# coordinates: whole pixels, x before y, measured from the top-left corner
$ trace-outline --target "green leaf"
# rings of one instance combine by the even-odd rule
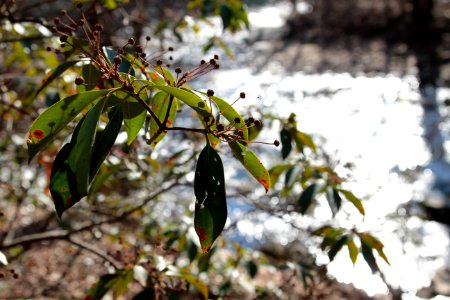
[[[161,122],[164,122],[167,112],[168,112],[168,116],[166,123],[166,126],[169,127],[174,123],[175,118],[178,107],[178,101],[172,96],[164,92],[159,92],[155,94],[152,100],[151,105],[153,111]],[[151,145],[154,149],[158,142],[162,140],[166,134],[166,132],[161,131],[156,121],[152,118],[150,122],[150,137],[152,141]],[[168,111],[170,104],[170,111]]]
[[[98,121],[103,109],[106,100],[104,99],[98,102],[87,114],[83,119],[78,134],[72,136],[71,143],[71,152],[68,158],[68,162],[71,169],[75,174],[76,178],[77,190],[82,194],[87,194],[90,178],[89,178],[91,167],[91,161],[97,126]]]
[[[228,143],[234,155],[258,182],[262,184],[267,193],[271,185],[269,173],[255,154],[240,143],[236,141],[231,141]]]
[[[175,80],[172,73],[171,74],[170,70],[164,67],[160,66],[156,67],[155,66],[155,70],[159,76],[151,76],[152,81],[156,84],[159,84],[163,83],[171,85],[174,85]]]
[[[312,203],[313,200],[317,193],[318,189],[318,187],[316,183],[312,183],[314,184],[309,185],[301,194],[298,202],[300,211],[303,215],[304,214]]]
[[[372,235],[368,233],[359,233],[359,238],[360,236],[361,241],[369,247],[375,249],[387,264],[390,264],[388,259],[385,254],[383,250],[384,246],[382,242],[378,239]]]
[[[50,107],[35,119],[30,128],[28,133],[27,142],[29,158],[29,162],[39,152],[47,146],[64,127],[80,113],[82,109],[99,98],[105,95],[110,90],[96,90],[77,94],[64,98]]]
[[[300,131],[296,131],[295,137],[294,139],[299,149],[302,149],[304,145],[308,147],[315,153],[317,152],[317,148],[311,136],[307,134]],[[302,146],[298,146],[301,142]]]
[[[357,257],[359,253],[358,249],[355,243],[352,238],[348,238],[350,239],[347,239],[347,245],[349,253],[350,258],[353,264],[355,264],[357,260]]]
[[[339,210],[340,209],[342,200],[337,190],[334,188],[330,186],[326,188],[326,197],[331,210],[334,217]]]
[[[92,63],[90,63],[82,66],[81,74],[84,80],[84,85],[82,85],[86,91],[92,90],[96,87],[98,80],[101,76],[102,75],[98,68]]]
[[[328,252],[328,254],[330,261],[333,261],[337,253],[341,250],[343,246],[347,243],[348,237],[347,235],[344,235],[331,246]]]
[[[167,93],[175,97],[183,102],[189,106],[197,112],[199,118],[203,123],[205,117],[210,119],[214,119],[210,109],[205,101],[195,94],[179,88],[169,86],[155,85],[154,88],[158,89]]]
[[[269,170],[271,185],[274,186],[278,180],[282,173],[291,168],[293,166],[290,164],[283,164],[281,165],[277,165],[273,167]]]
[[[365,215],[365,210],[360,199],[355,196],[352,192],[342,189],[336,189],[345,196],[358,210],[362,215]]]
[[[66,143],[58,153],[53,163],[50,178],[49,188],[55,207],[58,217],[61,218],[62,213],[80,200],[85,195],[79,192],[77,188],[75,173],[69,168],[68,159],[72,147],[70,143]]]
[[[130,99],[126,101],[123,101],[121,105],[123,112],[125,129],[127,133],[127,144],[130,145],[136,138],[139,132],[143,126],[146,120],[147,112],[144,106],[138,102]]]
[[[114,107],[109,113],[109,121],[104,130],[97,133],[95,141],[93,148],[89,180],[93,182],[93,179],[96,175],[101,165],[109,153],[114,144],[119,133],[122,125],[123,117],[123,111],[118,107]]]
[[[208,143],[201,152],[198,159],[196,169],[194,183],[194,188],[196,199],[194,221],[195,230],[199,238],[201,246],[203,252],[208,252],[216,239],[221,233],[225,225],[227,216],[227,207],[226,200],[225,183],[223,165],[220,156]]]
[[[245,265],[248,272],[251,278],[254,278],[256,275],[258,271],[258,265],[252,260],[248,260],[250,261],[247,261],[246,265]]]
[[[288,130],[284,129],[282,129],[280,133],[280,138],[282,147],[281,151],[283,160],[284,159],[287,158],[290,153],[292,149],[292,139],[290,134]]]
[[[40,87],[33,96],[35,97],[43,90],[54,80],[57,78],[68,69],[74,65],[78,62],[80,62],[77,60],[75,61],[68,61],[63,63],[49,72],[42,81],[42,85]]]
[[[180,269],[174,266],[170,265],[169,267],[168,265],[168,270],[166,271],[166,275],[168,276],[180,278],[185,280],[191,284],[202,294],[205,299],[208,299],[208,288],[206,284],[197,277],[190,273],[188,270],[184,269]]]
[[[99,280],[90,288],[85,298],[83,299],[88,300],[101,300],[106,294],[114,285],[116,281],[119,276],[118,274],[106,274],[101,276]]]
[[[135,76],[135,71],[133,67],[132,69],[131,63],[123,56],[121,56],[122,60],[118,67],[118,71],[122,73],[126,73],[131,72],[129,73],[131,76]],[[107,58],[111,65],[114,65],[114,57],[118,56],[119,55],[115,50],[110,47],[105,47],[105,46],[102,48],[104,53],[106,54]]]
[[[361,252],[365,261],[366,261],[370,268],[373,274],[380,270],[379,269],[378,265],[375,258],[373,254],[373,251],[371,247],[367,245],[362,241],[361,244]]]

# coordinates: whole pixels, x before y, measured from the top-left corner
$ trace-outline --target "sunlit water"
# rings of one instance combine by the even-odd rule
[[[352,178],[345,185],[363,199],[367,214],[365,218],[361,217],[353,207],[344,206],[342,213],[338,213],[335,223],[345,227],[369,231],[382,240],[391,266],[379,259],[379,264],[389,283],[407,292],[404,299],[417,299],[414,295],[419,288],[429,284],[433,271],[448,262],[449,235],[444,227],[433,222],[425,222],[418,218],[401,218],[402,211],[398,206],[414,199],[418,200],[430,187],[433,175],[428,170],[420,171],[420,180],[409,182],[399,174],[407,169],[416,172],[418,166],[426,166],[430,156],[422,137],[423,131],[421,125],[422,111],[417,79],[413,75],[400,78],[391,74],[370,77],[336,73],[306,74],[300,71],[286,75],[281,66],[269,65],[257,74],[252,71],[251,49],[242,46],[242,40],[250,37],[249,33],[243,32],[233,35],[223,35],[236,55],[236,61],[224,60],[229,67],[223,68],[192,84],[200,88],[213,88],[217,95],[233,101],[242,90],[247,93],[246,99],[237,103],[235,107],[240,110],[256,105],[266,111],[271,111],[282,117],[287,117],[293,112],[297,115],[300,130],[310,133],[339,164],[336,171],[340,174]],[[234,238],[251,246],[269,236],[283,244],[298,238],[297,233],[278,218],[262,215],[245,218],[251,207],[229,198],[230,219],[237,222],[238,233]],[[351,264],[345,249],[328,266],[329,273],[340,281],[353,284],[371,295],[388,292],[378,275],[372,274],[360,255],[355,266]],[[250,11],[249,17],[254,32],[265,28],[276,29],[281,27],[290,8],[286,2],[275,6]],[[324,201],[310,217],[299,217],[298,225],[308,226],[331,220],[331,212]],[[192,44],[180,46],[175,53],[180,57],[202,58],[202,52]],[[265,130],[259,139],[271,141],[278,138],[279,124],[275,124],[272,128]],[[240,171],[228,168],[227,181],[230,186],[242,179]],[[271,148],[260,155],[266,163],[277,159],[280,163],[279,153]],[[214,33],[222,34],[217,28],[205,26],[202,31],[205,36]],[[188,40],[201,44],[202,36],[187,32]],[[317,263],[328,263],[328,257],[313,248],[318,254]],[[449,91],[444,89],[438,92],[441,101],[448,96]],[[354,166],[350,172],[342,166],[351,162]],[[310,9],[307,5],[299,5],[298,10],[303,11]],[[219,25],[220,21],[213,19]]]

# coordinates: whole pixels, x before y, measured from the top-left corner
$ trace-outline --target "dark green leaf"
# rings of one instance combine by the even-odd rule
[[[59,101],[43,112],[32,124],[28,133],[27,143],[29,156],[29,161],[40,151],[46,147],[64,127],[80,113],[88,104],[92,103],[110,91],[106,90],[96,90],[77,94],[70,96]]]
[[[370,268],[373,274],[380,270],[379,269],[378,265],[375,258],[373,254],[373,251],[371,247],[367,245],[362,241],[361,242],[361,252],[365,261],[366,261]]]
[[[241,163],[253,176],[258,182],[262,184],[267,192],[270,188],[271,185],[269,173],[261,162],[255,154],[249,150],[242,144],[236,141],[232,141],[228,143],[234,155]]]
[[[83,86],[86,91],[92,90],[96,87],[98,80],[101,76],[102,75],[98,68],[92,63],[90,63],[82,66],[81,74],[84,80],[84,84]]]
[[[383,250],[384,246],[382,242],[378,239],[372,235],[368,233],[359,233],[359,236],[362,242],[363,242],[369,247],[375,249],[387,264],[390,264],[388,259],[385,254]]]
[[[284,129],[282,129],[280,133],[280,138],[282,147],[281,151],[283,160],[284,159],[287,158],[290,153],[292,149],[292,138],[288,130]]]
[[[97,126],[98,121],[103,109],[105,98],[103,100],[97,103],[87,114],[84,118],[77,134],[72,136],[71,143],[71,149],[68,161],[71,170],[75,173],[76,177],[77,190],[83,194],[87,194],[90,178],[89,178],[91,167],[91,161]]]
[[[202,250],[208,252],[215,240],[220,234],[224,228],[227,216],[227,207],[226,200],[225,183],[223,167],[221,159],[217,152],[208,144],[205,147],[200,154],[197,163],[194,182],[194,189],[196,198],[194,224],[196,233],[199,237]]]
[[[256,275],[258,271],[258,265],[252,260],[248,260],[246,264],[246,268],[251,278],[254,278]]]
[[[80,61],[68,61],[63,63],[54,69],[50,71],[42,81],[42,85],[40,87],[36,92],[34,96],[35,97],[44,89],[54,80],[59,77],[60,77],[61,74],[74,65]]]
[[[340,209],[342,200],[337,190],[334,188],[330,186],[326,188],[326,197],[329,205],[333,215],[334,217],[339,210]]]
[[[300,211],[302,214],[306,214],[305,213],[312,203],[313,200],[317,192],[317,185],[318,184],[314,183],[310,185],[301,193],[301,194],[298,202]]]
[[[53,163],[50,178],[49,189],[53,199],[58,217],[61,218],[62,213],[68,208],[72,206],[80,200],[85,195],[79,192],[77,188],[75,173],[70,168],[67,160],[70,154],[71,148],[70,143],[66,143],[62,148],[57,155]]]
[[[101,276],[98,282],[94,284],[88,292],[85,298],[85,300],[101,300],[106,294],[114,285],[116,281],[119,276],[118,274],[106,274]]]
[[[220,10],[220,14],[222,21],[224,30],[228,28],[230,26],[232,15],[232,11],[229,6],[225,5],[221,5]]]
[[[348,237],[347,235],[344,235],[331,246],[328,252],[328,254],[330,261],[334,261],[333,260],[338,252],[342,249],[343,246],[347,243]]]

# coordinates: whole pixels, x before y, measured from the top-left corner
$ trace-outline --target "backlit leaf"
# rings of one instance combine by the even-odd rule
[[[296,131],[294,139],[297,145],[297,148],[303,148],[303,145],[309,147],[312,151],[316,153],[317,152],[317,148],[311,136],[305,133],[300,131]],[[302,146],[298,146],[301,142]]]
[[[358,249],[355,243],[352,238],[348,238],[350,239],[347,239],[347,245],[349,253],[350,258],[353,264],[355,264],[357,259],[357,257],[359,253]]]
[[[196,198],[194,222],[195,230],[199,238],[201,246],[203,252],[208,252],[216,239],[221,233],[225,225],[227,216],[227,207],[226,200],[225,183],[223,165],[220,156],[208,143],[201,152],[198,159],[196,169],[194,183],[194,189]]]
[[[49,72],[42,81],[42,85],[40,87],[33,96],[35,97],[44,89],[54,80],[57,78],[59,78],[61,74],[74,65],[80,61],[68,61],[63,63]]]
[[[35,119],[30,128],[28,133],[27,142],[29,158],[29,161],[40,151],[45,148],[66,125],[71,121],[89,104],[108,93],[108,90],[94,90],[69,96],[59,101],[50,107]]]
[[[174,266],[170,265],[167,270],[166,273],[167,276],[175,277],[180,278],[185,280],[191,284],[203,295],[204,299],[208,299],[208,288],[206,284],[196,276],[195,276],[185,269],[180,269]]]
[[[345,196],[358,210],[362,215],[365,215],[365,210],[360,199],[355,196],[352,192],[342,189],[336,189]]]
[[[292,167],[292,165],[290,164],[284,164],[280,165],[277,165],[271,168],[269,171],[271,183],[272,186],[274,186],[276,182],[277,182],[282,173],[286,171]]]
[[[342,248],[346,243],[348,239],[348,235],[344,235],[331,246],[328,252],[328,256],[331,262],[332,261],[333,261],[336,255]]]
[[[367,245],[362,241],[361,242],[361,252],[363,256],[364,259],[369,266],[373,274],[380,270],[379,269],[378,265],[375,258],[373,254],[373,251],[371,247]]]
[[[390,264],[388,259],[383,251],[384,245],[381,241],[372,235],[368,233],[359,233],[359,236],[362,242],[363,242],[369,247],[375,249],[387,264]]]
[[[178,101],[172,96],[164,92],[157,92],[153,98],[151,103],[151,107],[153,111],[161,122],[164,122],[167,114],[166,126],[169,127],[174,123],[175,118],[178,107]],[[162,140],[167,132],[161,131],[156,121],[152,118],[150,122],[150,137],[152,141],[151,145],[154,149],[158,142]],[[169,106],[170,104],[170,110],[168,113]]]
[[[146,120],[147,112],[143,105],[135,100],[130,99],[126,101],[123,101],[121,106],[123,111],[125,129],[127,133],[127,144],[130,145],[136,138],[139,132],[143,126]]]
[[[262,184],[267,192],[271,186],[270,177],[269,173],[261,162],[255,154],[239,142],[235,141],[232,141],[228,143],[234,155],[258,182]]]

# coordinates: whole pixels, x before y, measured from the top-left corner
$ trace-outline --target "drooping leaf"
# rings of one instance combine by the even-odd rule
[[[78,134],[72,136],[71,143],[71,150],[68,158],[68,162],[71,169],[75,174],[76,178],[77,190],[82,194],[87,194],[90,178],[89,178],[91,167],[91,160],[93,152],[93,147],[97,128],[97,124],[105,103],[104,99],[96,104],[87,114],[84,118],[79,130]]]
[[[288,130],[284,129],[282,129],[280,133],[280,137],[282,149],[281,148],[282,157],[283,159],[287,158],[290,153],[292,149],[292,138]]]
[[[366,245],[362,240],[361,243],[361,252],[363,256],[364,259],[369,266],[373,274],[379,271],[379,268],[375,258],[373,254],[373,250],[370,246]]]
[[[353,193],[347,190],[341,189],[336,189],[345,196],[347,200],[348,200],[357,208],[360,213],[360,214],[365,215],[365,210],[363,205],[360,199],[356,197]]]
[[[97,133],[93,147],[89,180],[90,178],[90,183],[97,173],[101,165],[109,153],[116,140],[121,128],[123,120],[123,111],[118,107],[114,107],[109,113],[109,121],[105,128],[101,131]]]
[[[146,120],[147,112],[143,105],[135,100],[130,99],[126,101],[123,101],[121,106],[123,111],[125,129],[127,133],[127,144],[130,145],[136,138],[139,132],[143,126]]]
[[[360,236],[361,241],[369,247],[375,249],[387,264],[390,264],[388,259],[383,250],[384,246],[382,242],[379,239],[368,233],[359,233],[359,238]]]
[[[330,248],[328,252],[328,256],[331,262],[332,261],[333,261],[336,255],[342,248],[346,243],[348,239],[348,237],[347,235],[343,235],[340,239],[335,242]]]
[[[208,143],[201,152],[198,159],[196,169],[194,183],[194,189],[196,198],[194,222],[195,230],[199,238],[201,246],[203,252],[208,252],[216,239],[221,233],[225,225],[227,216],[227,207],[226,200],[225,183],[223,165],[220,156]]]
[[[296,131],[296,133],[294,139],[296,143],[298,148],[303,148],[303,145],[308,147],[315,153],[317,152],[317,148],[311,136],[305,133],[300,131]],[[298,146],[301,142],[302,146]]]
[[[304,190],[303,190],[301,194],[298,202],[300,211],[302,214],[306,214],[305,213],[312,203],[313,200],[317,193],[318,187],[316,183],[314,183],[310,185]]]
[[[128,73],[128,71],[131,76],[135,76],[135,71],[130,62],[123,56],[122,55],[122,60],[118,67],[118,71],[122,73]],[[106,46],[102,47],[103,51],[106,55],[111,65],[114,65],[114,57],[118,56],[119,55],[115,50],[110,47],[104,47]]]
[[[68,61],[63,63],[49,72],[42,81],[42,84],[39,89],[35,92],[34,97],[35,97],[53,81],[57,78],[68,69],[74,65],[78,62],[80,61],[76,60],[74,61]]]
[[[180,269],[174,266],[170,265],[167,270],[165,274],[168,276],[180,278],[185,280],[191,284],[202,294],[205,299],[208,299],[208,288],[206,284],[196,276],[195,276],[185,269]]]
[[[29,130],[27,140],[28,151],[29,157],[29,161],[40,151],[46,147],[64,127],[80,113],[82,109],[86,107],[90,103],[94,102],[110,91],[108,90],[94,90],[70,96],[59,101],[50,107],[34,120]]]
[[[101,276],[99,280],[90,288],[84,300],[101,300],[106,294],[114,285],[116,281],[119,276],[118,274],[106,274]]]
[[[70,143],[66,143],[61,149],[57,155],[53,163],[50,178],[49,189],[53,199],[58,217],[61,218],[62,213],[80,200],[84,195],[77,190],[75,173],[71,170],[67,160],[70,154],[71,148]]]
[[[247,260],[246,266],[245,264],[248,274],[249,272],[250,277],[253,278],[255,277],[258,271],[258,266],[253,260],[249,260],[248,262]]]
[[[326,197],[329,205],[333,215],[334,217],[339,210],[340,209],[342,200],[337,190],[334,188],[330,186],[326,188]]]
[[[351,238],[350,237],[347,241],[347,245],[349,253],[350,258],[353,264],[355,264],[357,260],[357,257],[359,253],[358,249],[353,239]]]
[[[270,177],[269,173],[261,162],[255,154],[240,143],[236,141],[232,141],[228,143],[234,155],[258,182],[262,184],[267,192],[271,186]]]
[[[157,92],[153,98],[151,103],[151,107],[153,111],[160,121],[163,123],[167,115],[166,127],[170,127],[174,122],[175,118],[178,107],[178,101],[172,96],[164,92]],[[163,130],[162,132],[153,117],[150,122],[150,137],[152,141],[151,145],[154,149],[158,142],[162,140],[166,134]],[[170,110],[168,109],[170,104]]]

